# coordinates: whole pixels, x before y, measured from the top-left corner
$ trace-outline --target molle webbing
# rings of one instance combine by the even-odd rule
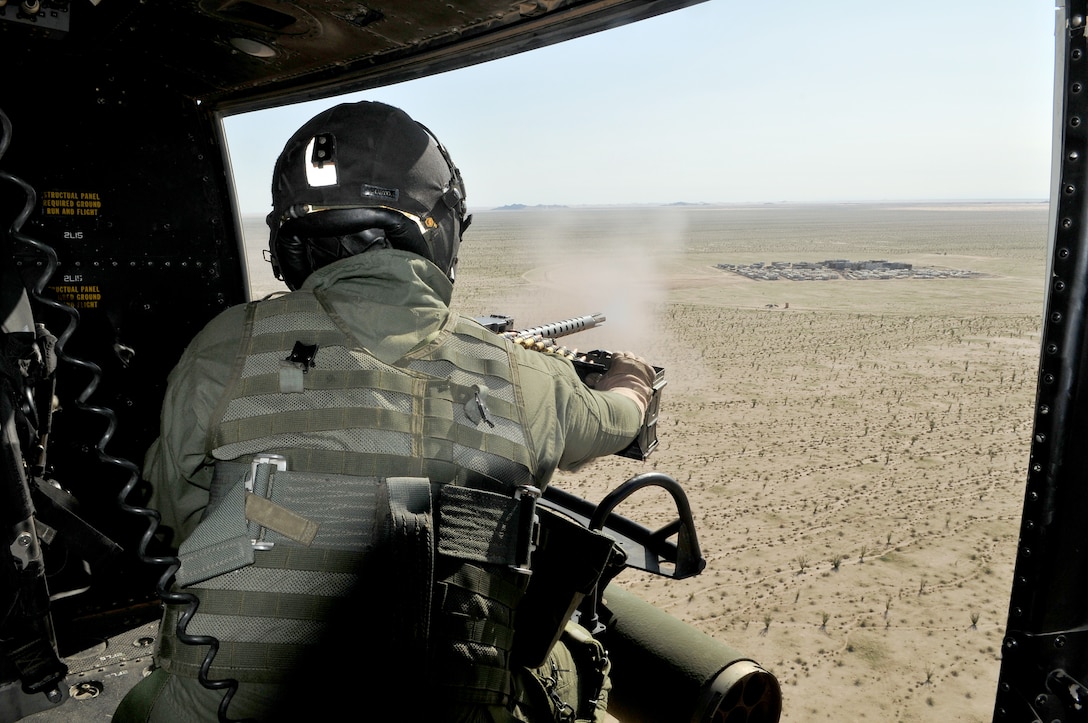
[[[262,643],[247,643],[220,641],[219,647],[208,674],[209,679],[233,678],[244,683],[288,683],[293,671],[293,666],[309,652],[309,646]],[[196,679],[209,649],[206,645],[182,645],[174,635],[163,635],[161,639],[158,653],[159,665],[170,673],[182,677]],[[169,607],[163,619],[163,626],[176,624],[176,613]]]
[[[441,688],[438,697],[446,701],[471,704],[506,705],[511,689],[510,675],[514,638],[515,612],[523,596],[528,580],[528,535],[535,539],[535,496],[530,493],[515,495],[513,499],[483,491],[446,485],[441,489],[438,508],[439,554],[436,565],[445,575],[440,575],[435,588],[435,618],[432,649],[436,685]]]
[[[270,450],[286,455],[290,469],[381,476],[402,475],[456,481],[484,479],[514,486],[531,483],[534,455],[530,450],[515,384],[516,366],[499,337],[453,316],[432,340],[390,365],[369,354],[348,331],[337,326],[338,317],[327,312],[319,294],[299,292],[249,305],[242,357],[232,374],[207,442],[213,457],[222,460],[239,459]],[[296,342],[318,346],[313,366],[300,369],[287,360]],[[283,385],[280,374],[286,369],[303,383]]]
[[[277,546],[269,550],[256,551],[253,565],[220,576],[206,583],[207,587],[190,587],[185,590],[198,596],[201,604],[185,630],[190,635],[213,634],[220,642],[208,677],[233,677],[243,682],[281,682],[314,643],[328,613],[356,585],[364,556],[361,552]],[[175,634],[178,619],[186,606],[168,605],[164,617],[159,642],[158,661],[169,672],[185,677],[196,678],[208,651],[207,646],[181,644]],[[299,588],[315,589],[310,573],[319,573],[326,586],[322,595],[266,591]],[[330,584],[330,576],[338,580]],[[301,580],[293,586],[291,580]]]
[[[525,588],[526,575],[514,571],[528,566],[528,551],[535,534],[535,488],[508,494],[448,485],[433,485],[425,478],[359,478],[281,470],[272,456],[253,464],[217,463],[209,512],[179,552],[182,562],[177,581],[200,602],[185,631],[191,635],[213,635],[221,644],[213,662],[211,677],[224,676],[247,682],[279,682],[287,675],[282,669],[294,655],[313,659],[335,631],[327,626],[363,596],[385,602],[378,622],[385,631],[398,631],[397,646],[418,662],[430,658],[440,672],[450,667],[470,671],[451,678],[440,674],[440,686],[453,686],[444,695],[463,702],[503,704],[509,692],[509,667],[514,639],[514,612]],[[181,676],[196,676],[207,654],[207,647],[179,645],[174,629],[185,606],[168,606],[159,655],[162,666]],[[266,502],[293,523],[297,517],[316,527],[312,548],[255,523],[248,515],[254,500]],[[247,551],[252,564],[238,557],[238,550]]]
[[[199,575],[200,584],[182,588],[200,601],[184,632],[191,635],[212,635],[219,644],[210,675],[233,677],[243,682],[281,682],[301,660],[321,659],[320,653],[338,634],[330,620],[342,619],[360,602],[385,601],[394,582],[407,581],[397,600],[383,609],[383,619],[365,621],[404,631],[402,644],[416,648],[416,660],[426,657],[431,603],[434,538],[430,480],[420,478],[390,478],[382,480],[289,472],[272,461],[255,464],[247,476],[241,463],[219,463],[213,483],[216,505],[189,539],[200,538],[197,560],[214,563],[217,550],[235,550],[237,539],[230,534],[242,526],[250,537],[252,565],[241,565],[230,555],[214,576]],[[235,501],[242,489],[247,503],[255,499],[284,502],[313,517],[320,531],[315,538],[324,548],[299,547],[296,541],[279,536],[247,519],[228,519],[243,514]],[[165,669],[188,678],[198,674],[209,648],[177,644],[176,624],[186,606],[172,605],[166,611],[158,658]],[[194,555],[183,546],[178,580],[194,578],[192,573],[181,575]],[[353,485],[365,492],[351,495]]]
[[[510,675],[514,637],[515,611],[523,595],[526,577],[513,572],[508,568],[483,569],[467,562],[454,566],[453,572],[437,582],[435,593],[436,612],[433,633],[433,684],[439,688],[435,698],[447,703],[507,705],[511,691]]]

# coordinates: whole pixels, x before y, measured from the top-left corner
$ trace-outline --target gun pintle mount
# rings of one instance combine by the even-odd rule
[[[503,335],[515,343],[528,349],[565,358],[571,361],[582,382],[591,387],[611,366],[612,352],[603,350],[595,350],[581,353],[556,343],[555,339],[590,329],[603,323],[607,318],[599,312],[588,315],[536,326],[521,330],[515,330],[513,317],[497,314],[475,317],[475,321],[493,332]],[[663,368],[654,366],[655,373],[651,399],[647,406],[642,425],[634,441],[615,455],[644,461],[656,447],[658,443],[656,428],[660,401],[660,393],[666,382]]]

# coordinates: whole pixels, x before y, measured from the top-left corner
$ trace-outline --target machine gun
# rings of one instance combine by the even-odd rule
[[[581,380],[590,387],[611,367],[612,355],[611,351],[599,350],[579,352],[557,343],[556,339],[593,328],[605,322],[606,318],[601,312],[545,324],[515,331],[513,317],[498,314],[476,317],[476,321],[486,328],[510,339],[515,343],[526,348],[568,359],[573,365]],[[630,444],[615,455],[644,461],[658,445],[656,425],[658,417],[661,391],[667,383],[662,367],[653,366],[655,372],[651,396],[638,435]]]

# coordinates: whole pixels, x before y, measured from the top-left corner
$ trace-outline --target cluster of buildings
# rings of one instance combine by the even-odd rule
[[[873,280],[917,278],[966,278],[980,276],[977,272],[943,268],[927,267],[914,268],[912,264],[882,260],[853,261],[843,260],[827,260],[819,262],[779,262],[743,264],[718,264],[717,268],[736,273],[755,280],[777,280],[816,281],[846,279],[851,280]]]

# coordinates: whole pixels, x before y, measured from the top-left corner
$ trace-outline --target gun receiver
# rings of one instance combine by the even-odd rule
[[[492,331],[508,337],[518,344],[530,349],[563,357],[570,360],[583,383],[592,388],[600,377],[611,368],[612,352],[603,350],[596,350],[580,353],[556,344],[555,339],[590,329],[603,323],[606,318],[601,312],[515,331],[513,317],[498,314],[476,317],[475,321]],[[655,373],[652,390],[652,395],[644,416],[643,423],[635,440],[615,455],[644,461],[658,445],[656,429],[660,400],[661,389],[667,384],[662,367],[653,366]]]

